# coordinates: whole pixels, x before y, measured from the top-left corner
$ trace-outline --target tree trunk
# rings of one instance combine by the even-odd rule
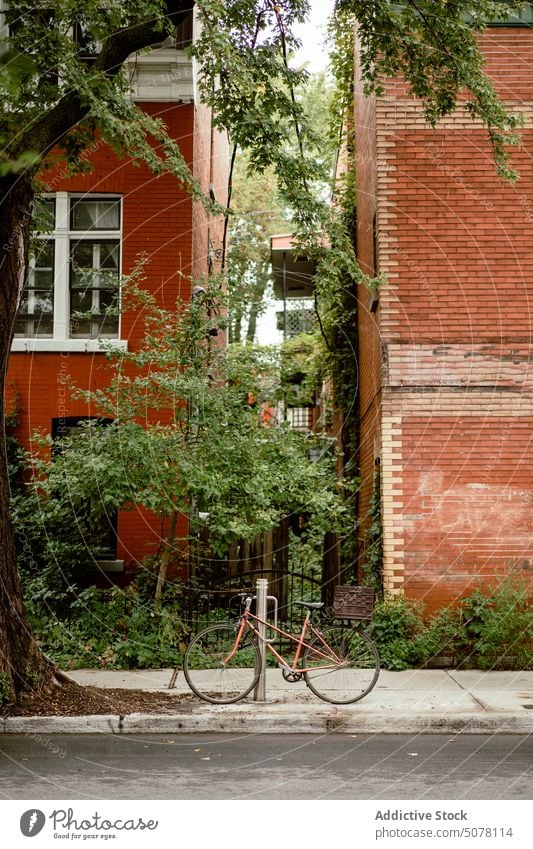
[[[233,317],[229,327],[230,334],[229,335],[229,340],[230,344],[237,343],[238,345],[241,341],[242,325],[242,309],[237,305],[233,313]]]
[[[34,194],[30,176],[9,175],[0,179],[0,476],[0,702],[14,702],[24,690],[46,687],[53,683],[53,669],[40,652],[33,635],[25,610],[20,580],[17,568],[15,543],[11,520],[4,423],[4,394],[6,370],[15,320],[26,273],[29,229]]]
[[[170,517],[169,525],[164,548],[161,558],[160,565],[154,598],[157,603],[160,600],[164,583],[165,583],[171,557],[175,549],[174,544],[179,513],[174,510]]]

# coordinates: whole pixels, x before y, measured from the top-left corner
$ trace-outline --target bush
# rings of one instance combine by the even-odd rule
[[[420,605],[408,600],[404,596],[399,596],[379,602],[375,607],[369,633],[376,643],[380,654],[381,664],[384,668],[392,670],[402,670],[421,662],[420,647],[417,640],[424,628]]]
[[[75,507],[65,499],[61,501],[50,498],[40,498],[35,494],[16,494],[11,501],[11,512],[17,547],[17,560],[23,583],[31,583],[31,598],[35,594],[40,599],[55,613],[60,616],[68,615],[68,609],[75,590],[83,581],[93,577],[92,566],[98,555],[89,546],[90,532],[87,519],[76,514]]]
[[[442,665],[444,659],[449,666],[497,670],[533,670],[533,613],[524,583],[510,577],[492,591],[477,589],[469,596],[462,599],[459,606],[442,609],[424,624],[420,605],[401,597],[386,600],[376,605],[369,632],[378,645],[383,669],[399,670],[414,666]]]
[[[80,591],[70,605],[68,618],[60,618],[47,608],[44,595],[37,586],[37,595],[30,597],[28,607],[30,618],[42,650],[53,662],[65,669],[83,668],[148,668],[177,665],[188,638],[187,630],[172,599],[158,606],[144,600],[136,584],[132,584],[125,589],[100,590],[93,587]]]
[[[456,664],[462,639],[462,629],[460,611],[456,608],[448,607],[441,610],[430,619],[423,631],[416,638],[417,648],[421,661],[425,666],[442,665],[452,666]]]
[[[491,593],[487,594],[478,589],[469,597],[461,601],[461,620],[463,628],[464,648],[463,664],[470,663],[481,669],[533,669],[533,609],[529,603],[525,584],[521,581],[506,579]]]

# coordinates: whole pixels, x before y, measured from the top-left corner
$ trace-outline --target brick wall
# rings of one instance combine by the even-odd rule
[[[200,102],[195,112],[194,135],[194,174],[206,194],[211,196],[220,204],[225,206],[227,201],[228,157],[227,137],[213,128],[211,122],[211,110]],[[210,258],[213,272],[219,270],[223,231],[223,217],[208,217],[201,203],[193,203],[192,239],[195,261],[193,267],[193,275],[196,279],[206,272]]]
[[[380,443],[384,532],[384,570],[387,589],[425,599],[431,609],[454,600],[478,582],[494,582],[513,569],[530,581],[533,574],[532,480],[529,465],[533,408],[531,326],[533,295],[533,176],[530,163],[533,146],[533,32],[523,29],[492,29],[481,39],[489,71],[510,107],[524,114],[523,146],[513,158],[522,178],[514,185],[504,184],[497,177],[486,133],[461,107],[434,130],[427,128],[419,105],[406,95],[403,83],[391,82],[375,105],[375,125],[368,119],[370,100],[356,109],[358,148],[358,250],[365,266],[371,253],[369,219],[375,204],[378,270],[387,276],[376,315],[360,309],[361,404],[367,403],[374,381],[381,379]],[[379,432],[375,416],[362,436],[363,476],[369,475],[368,440]],[[378,336],[381,344],[380,366],[367,340]]]

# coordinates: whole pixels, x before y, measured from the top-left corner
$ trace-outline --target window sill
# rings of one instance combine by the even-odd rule
[[[108,346],[125,350],[128,348],[128,341],[123,339],[70,339],[64,340],[29,338],[17,338],[13,340],[11,350],[13,352],[35,353],[39,352],[62,353],[105,353]]]

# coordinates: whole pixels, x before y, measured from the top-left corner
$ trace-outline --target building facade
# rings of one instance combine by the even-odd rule
[[[387,277],[377,298],[362,286],[359,293],[360,437],[362,538],[374,486],[380,486],[383,542],[383,574],[385,589],[425,601],[430,611],[455,601],[479,585],[494,586],[510,573],[533,579],[533,470],[531,445],[533,422],[532,320],[533,300],[533,78],[533,32],[526,11],[524,20],[491,26],[480,39],[489,72],[508,108],[524,116],[523,144],[512,157],[521,178],[514,184],[504,183],[497,176],[486,129],[474,122],[461,107],[433,130],[425,124],[420,104],[408,95],[402,80],[388,81],[380,98],[366,98],[356,71],[357,247],[363,271]]]
[[[220,251],[222,233],[221,222],[208,218],[202,205],[192,201],[187,191],[171,174],[156,176],[145,166],[118,159],[110,148],[97,140],[86,153],[92,167],[90,173],[70,177],[59,167],[48,176],[44,203],[47,222],[30,267],[15,332],[8,374],[8,393],[16,410],[18,438],[27,446],[35,430],[61,436],[93,412],[81,400],[73,400],[67,384],[69,376],[77,387],[94,390],[110,381],[101,340],[134,349],[143,335],[143,323],[134,311],[115,316],[106,315],[120,276],[130,274],[142,255],[145,259],[143,283],[162,307],[173,308],[177,299],[189,301],[194,281],[207,275]],[[209,110],[199,101],[194,64],[185,50],[196,24],[192,14],[173,39],[146,54],[130,59],[127,67],[132,87],[132,96],[142,109],[163,121],[204,190],[222,204],[226,204],[227,145],[224,137],[212,129]],[[100,565],[106,571],[128,571],[157,549],[164,531],[158,518],[138,509],[108,518]]]

